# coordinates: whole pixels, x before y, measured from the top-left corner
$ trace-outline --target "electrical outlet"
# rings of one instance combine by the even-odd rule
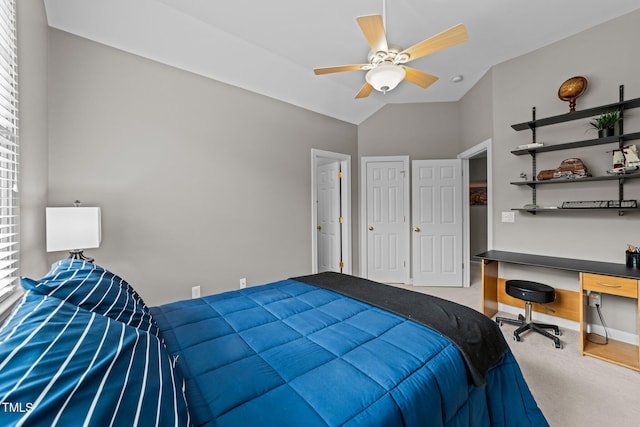
[[[192,289],[192,298],[199,298],[201,295],[201,287],[199,286],[193,286]]]
[[[594,307],[599,306],[600,308],[602,307],[601,300],[601,293],[597,292],[591,292],[589,295],[589,305],[590,307]]]
[[[239,281],[241,290],[242,288],[246,288],[247,284],[247,282],[246,278],[241,278]]]

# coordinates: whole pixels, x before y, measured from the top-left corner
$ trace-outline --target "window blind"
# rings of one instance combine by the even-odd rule
[[[19,214],[17,177],[18,173],[18,89],[16,25],[16,11],[15,0],[0,0],[0,302],[7,299],[17,289],[18,271],[18,222]]]

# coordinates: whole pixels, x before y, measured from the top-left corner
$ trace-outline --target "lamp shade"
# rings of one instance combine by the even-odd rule
[[[378,91],[385,93],[395,88],[406,76],[406,72],[403,67],[389,63],[383,63],[367,72],[365,76],[366,81]]]
[[[48,207],[46,210],[46,238],[47,252],[61,251],[66,250],[79,250],[99,247],[101,242],[101,213],[99,207]]]

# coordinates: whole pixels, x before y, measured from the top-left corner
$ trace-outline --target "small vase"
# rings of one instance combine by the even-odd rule
[[[613,127],[609,127],[609,128],[600,129],[598,130],[598,134],[599,138],[614,136],[615,132],[615,130]]]

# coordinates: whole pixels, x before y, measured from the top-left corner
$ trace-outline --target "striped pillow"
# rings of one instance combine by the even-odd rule
[[[21,282],[23,288],[44,295],[50,295],[90,311],[95,312],[151,333],[158,336],[158,329],[147,306],[137,292],[122,278],[95,264],[79,260],[64,259],[53,264],[51,269],[46,276],[37,281],[22,277]]]
[[[183,391],[183,380],[173,368],[171,360],[163,344],[156,336],[49,296],[27,291],[0,330],[0,422],[4,425],[66,426],[75,425],[132,426],[134,425],[183,426],[191,424]]]

